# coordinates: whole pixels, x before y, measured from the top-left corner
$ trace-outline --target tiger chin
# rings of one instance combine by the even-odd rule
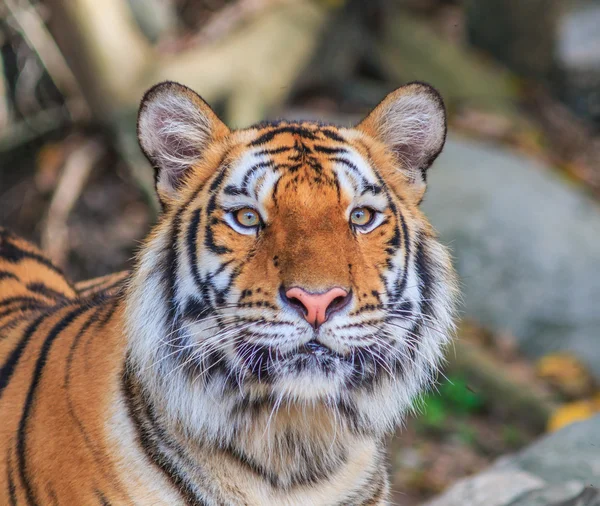
[[[387,505],[389,489],[384,439],[397,427],[416,396],[432,382],[453,328],[456,281],[449,257],[419,207],[426,189],[426,172],[443,148],[446,134],[445,109],[439,93],[424,83],[411,83],[390,94],[357,126],[348,128],[313,122],[277,121],[231,131],[194,91],[169,81],[151,88],[142,100],[137,124],[141,148],[156,170],[156,188],[163,212],[140,250],[133,271],[73,285],[36,247],[2,229],[0,235],[0,503],[5,504],[333,505]]]

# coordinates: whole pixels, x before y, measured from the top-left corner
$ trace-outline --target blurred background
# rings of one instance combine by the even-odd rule
[[[419,505],[444,492],[432,505],[476,504],[460,495],[470,480],[483,480],[490,495],[481,505],[557,504],[556,497],[583,501],[563,504],[600,504],[595,487],[600,486],[599,421],[600,335],[600,1],[559,0],[0,0],[0,222],[39,244],[76,281],[130,267],[133,253],[156,217],[152,171],[137,146],[134,120],[143,91],[160,80],[176,80],[197,90],[231,127],[243,127],[267,117],[318,118],[346,125],[353,124],[389,92],[407,81],[424,80],[441,90],[448,108],[450,133],[446,149],[431,170],[424,208],[453,252],[463,285],[463,320],[436,391],[424,396],[390,451],[395,499],[399,505]],[[551,499],[533,502],[535,493]]]

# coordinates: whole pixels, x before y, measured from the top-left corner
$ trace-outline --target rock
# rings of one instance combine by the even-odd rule
[[[546,436],[514,456],[505,457],[496,462],[491,468],[457,483],[448,490],[427,504],[431,506],[600,506],[600,415],[587,421],[571,425],[560,431]]]
[[[597,204],[569,185],[552,169],[510,150],[493,145],[450,136],[445,150],[429,173],[429,184],[423,208],[447,245],[451,246],[461,278],[465,315],[499,331],[507,331],[515,336],[526,353],[534,358],[558,350],[570,350],[583,359],[596,375],[600,378],[600,348],[597,344],[600,315],[598,304],[600,297],[600,209]]]
[[[512,469],[518,469],[532,474],[539,477],[549,484],[561,484],[571,482],[578,482],[585,486],[600,487],[600,414],[591,419],[583,422],[572,424],[559,431],[548,434],[514,456],[501,458],[495,465],[496,469],[506,471]]]
[[[576,2],[563,15],[559,25],[556,49],[556,60],[561,73],[562,81],[559,88],[562,96],[571,108],[582,117],[600,122],[600,93],[598,85],[600,81],[600,32],[597,27],[600,22],[600,3],[589,2]]]
[[[527,473],[511,471],[507,472],[501,472],[494,471],[480,474],[473,478],[461,480],[446,493],[430,502],[427,506],[463,506],[467,504],[471,506],[501,506],[509,504],[515,499],[530,491],[539,489],[545,484],[542,480]]]

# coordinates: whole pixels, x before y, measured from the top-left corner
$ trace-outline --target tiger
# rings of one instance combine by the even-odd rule
[[[163,82],[148,90],[140,104],[137,127],[139,145],[155,170],[156,192],[162,208],[156,223],[139,249],[133,270],[74,285],[36,246],[1,228],[0,239],[0,503],[14,505],[158,505],[361,506],[390,504],[386,439],[414,407],[415,397],[434,383],[454,328],[458,288],[450,256],[421,210],[427,172],[446,142],[446,115],[443,100],[433,87],[415,81],[389,94],[357,126],[345,127],[310,121],[272,120],[241,129],[229,129],[198,94],[179,83]]]

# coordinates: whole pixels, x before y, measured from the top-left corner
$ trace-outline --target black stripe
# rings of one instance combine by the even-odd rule
[[[103,278],[98,281],[91,282],[82,287],[78,286],[76,286],[78,293],[81,294],[102,285],[107,281]]]
[[[338,203],[341,202],[341,189],[338,175],[337,175],[336,171],[331,171],[333,180],[333,186],[335,187],[337,198]]]
[[[99,320],[99,314],[104,307],[105,306],[100,306],[88,320],[83,324],[81,328],[77,333],[70,347],[67,357],[66,361],[65,366],[64,389],[68,391],[70,380],[72,360],[73,360],[74,353],[80,341],[84,334],[89,328],[93,324]]]
[[[14,273],[7,271],[0,271],[0,280],[11,279],[19,281],[19,278]]]
[[[62,293],[59,292],[47,286],[42,283],[37,282],[27,283],[26,287],[28,290],[39,294],[50,299],[57,301],[65,301],[68,297]]]
[[[102,454],[93,443],[85,428],[85,426],[75,412],[75,406],[71,394],[70,386],[71,372],[71,366],[75,352],[83,336],[94,323],[98,322],[100,327],[113,313],[117,304],[109,309],[106,316],[101,318],[99,313],[108,306],[102,306],[97,309],[90,319],[86,321],[74,338],[69,351],[66,362],[63,386],[66,396],[69,414],[74,421],[84,441],[84,443],[91,453],[98,466],[98,468],[106,480],[111,482],[115,489],[124,496],[127,495],[118,483],[112,482],[111,477],[104,470],[105,466],[103,461],[104,459]],[[95,335],[94,332],[89,334]]]
[[[95,294],[93,298],[87,300],[83,303],[89,304],[90,302],[93,304],[98,304],[102,302],[106,302],[107,306],[110,305],[110,307],[106,315],[99,319],[97,325],[98,328],[102,328],[110,319],[113,315],[119,306],[119,299],[115,296],[108,298],[102,293],[98,294]],[[89,332],[84,345],[84,355],[88,353],[88,347],[92,341],[96,336],[101,335],[97,332]],[[86,367],[87,369],[87,362]]]
[[[20,359],[30,339],[44,319],[50,316],[53,313],[44,313],[27,327],[22,337],[17,344],[0,370],[0,398],[1,398],[3,391],[10,381],[16,366]]]
[[[364,195],[369,192],[375,195],[376,195],[380,194],[383,190],[381,186],[373,184],[368,184],[363,187],[363,189],[360,195]]]
[[[266,481],[274,488],[287,489],[316,484],[328,478],[347,462],[348,455],[346,449],[338,446],[337,448],[331,447],[329,452],[322,454],[313,450],[311,441],[307,442],[302,434],[289,430],[274,442],[282,451],[295,454],[295,469],[283,469],[280,476],[277,466],[271,466],[267,461],[267,466],[232,443],[220,445],[220,449],[255,474]],[[246,420],[249,413],[253,419],[263,413],[272,412],[273,407],[278,401],[276,396],[262,396],[254,399],[240,398],[233,408],[233,416],[240,415]],[[355,420],[345,418],[348,406],[341,402],[335,404],[353,431]]]
[[[319,145],[314,145],[313,147],[316,152],[319,152],[329,154],[344,154],[348,153],[348,149],[341,147],[335,147],[335,148]]]
[[[211,308],[206,304],[204,300],[191,296],[186,299],[185,308],[183,311],[183,317],[191,320],[199,321],[205,318],[211,313]]]
[[[7,454],[7,477],[9,493],[10,505],[12,506],[16,506],[17,502],[16,497],[16,489],[14,481],[14,475],[12,459],[12,453],[9,446]]]
[[[90,287],[88,287],[78,292],[81,297],[88,297],[91,295],[93,296],[105,293],[113,289],[118,287],[126,281],[128,276],[119,279],[104,286],[102,286],[106,281],[102,282]]]
[[[107,324],[114,314],[119,306],[119,300],[116,296],[112,296],[111,298],[107,300],[107,304],[110,303],[111,307],[105,316],[100,319],[98,326],[102,327]],[[102,300],[104,297],[102,295]]]
[[[46,308],[46,304],[40,302],[37,304],[27,303],[18,305],[12,308],[0,313],[0,319],[1,319],[14,313],[21,311],[31,311],[38,310]]]
[[[422,238],[421,238],[417,245],[415,256],[415,265],[421,284],[422,289],[420,295],[422,311],[426,315],[433,315],[433,310],[431,298],[434,279],[434,275],[431,269],[431,262],[426,251]]]
[[[311,140],[315,140],[315,134],[309,130],[298,125],[288,125],[286,126],[278,127],[263,134],[250,143],[249,146],[256,146],[267,143],[277,136],[284,133],[290,133],[304,137]]]
[[[346,140],[334,131],[329,129],[321,129],[320,132],[321,133],[325,136],[329,138],[338,142],[346,142]]]
[[[295,146],[282,146],[280,147],[268,149],[263,149],[255,153],[255,156],[269,155],[278,154],[289,151],[295,148],[293,147]]]
[[[213,224],[211,217],[217,206],[216,203],[218,191],[223,182],[228,169],[227,167],[222,170],[211,184],[210,189],[211,194],[206,209],[207,223],[205,228],[204,241],[205,247],[210,251],[218,255],[221,255],[232,252],[229,248],[215,243],[213,229],[212,231]]]
[[[103,506],[111,506],[111,504],[106,497],[101,491],[97,490],[95,490],[94,494],[98,500],[100,505]]]
[[[426,317],[431,316],[434,312],[431,304],[432,286],[434,277],[431,271],[430,261],[425,251],[423,242],[420,239],[416,246],[415,257],[415,266],[420,282],[420,297],[421,301],[419,305],[421,313]],[[415,322],[408,335],[405,340],[409,346],[409,358],[414,363],[419,345],[423,326],[422,322],[423,318]]]
[[[235,196],[243,195],[246,196],[250,196],[245,188],[241,188],[233,185],[229,185],[224,188],[224,192],[226,195]]]
[[[39,263],[58,274],[66,280],[66,278],[63,272],[45,257],[36,253],[23,250],[13,243],[9,241],[10,235],[4,230],[0,230],[0,257],[10,263],[16,264],[25,259],[29,259],[34,260]]]
[[[165,294],[168,302],[169,314],[169,319],[174,321],[177,311],[175,293],[176,282],[179,260],[177,254],[177,243],[181,225],[181,216],[183,209],[182,207],[176,215],[170,228],[170,232],[169,245],[163,253],[163,257],[164,263],[161,259],[162,275],[165,281]]]
[[[257,462],[242,452],[231,446],[222,449],[223,451],[247,469],[269,483],[274,488],[281,488],[282,486],[277,475],[273,472],[266,469]]]
[[[241,187],[246,193],[244,194],[248,195],[248,185],[249,181],[253,174],[254,174],[258,171],[263,168],[269,168],[274,166],[274,162],[271,160],[267,160],[269,161],[264,161],[257,164],[248,169],[243,178]]]
[[[362,187],[368,187],[372,186],[355,164],[345,158],[341,157],[333,157],[329,159],[332,162],[336,162],[341,164],[345,166],[353,172],[359,180]]]
[[[201,208],[197,208],[192,214],[188,227],[186,236],[187,252],[188,261],[191,269],[193,278],[196,285],[200,291],[202,288],[202,284],[201,277],[198,269],[197,254],[197,238],[199,230],[201,212]]]
[[[0,325],[0,334],[6,331],[7,332],[10,330],[15,328],[21,322],[25,321],[26,323],[30,321],[30,315],[27,313],[23,313],[16,315]]]
[[[380,474],[378,478],[374,476],[373,479],[374,480],[378,479],[378,482],[373,492],[371,497],[362,502],[359,506],[376,506],[380,504],[384,494],[385,490],[385,486],[387,482],[386,471]]]
[[[410,257],[411,253],[409,232],[402,212],[398,211],[398,216],[400,220],[402,232],[402,236],[404,248],[404,266],[401,280],[394,291],[394,293],[396,300],[401,298],[406,288],[408,277]]]
[[[26,460],[27,450],[27,425],[30,420],[30,416],[35,398],[35,394],[41,378],[52,345],[55,340],[60,334],[64,330],[79,316],[90,308],[87,306],[80,306],[71,311],[58,322],[54,326],[50,331],[44,341],[36,362],[32,380],[28,391],[18,429],[17,436],[17,457],[19,474],[25,490],[28,502],[33,505],[38,504],[32,485],[29,479]]]
[[[179,468],[160,448],[158,443],[161,442],[168,447],[172,447],[163,429],[158,426],[156,420],[153,416],[150,405],[144,398],[144,394],[136,384],[131,369],[126,362],[122,378],[122,387],[128,411],[136,430],[139,444],[149,459],[168,479],[181,494],[186,504],[190,506],[209,506],[190,486],[189,481]]]
[[[275,182],[273,187],[272,190],[272,197],[274,204],[275,208],[278,208],[277,194],[282,177],[279,177]]]
[[[294,144],[294,148],[295,154],[288,157],[288,159],[292,161],[301,162],[305,159],[307,155],[312,154],[312,150],[303,142],[298,139],[296,139]]]
[[[98,279],[92,279],[85,282],[79,283],[77,284],[80,285],[84,283],[87,283],[84,287],[75,287],[78,289],[78,293],[83,293],[108,283],[112,284],[112,279],[113,275],[106,275],[108,276],[103,276]]]
[[[29,296],[15,296],[11,297],[8,297],[4,299],[0,299],[0,307],[4,307],[14,303],[29,303],[35,305],[45,304],[45,301]]]
[[[307,464],[314,464],[296,473],[289,475],[286,480],[282,480],[277,473],[269,470],[240,450],[230,445],[221,449],[223,451],[247,469],[266,481],[274,488],[281,489],[314,485],[325,479],[333,473],[347,460],[347,455],[343,454],[338,455],[338,459],[333,459],[332,465],[327,465],[323,462],[319,462],[315,461],[309,462],[306,455],[301,456],[307,460]],[[289,446],[299,448],[302,453],[301,442],[294,439]]]

